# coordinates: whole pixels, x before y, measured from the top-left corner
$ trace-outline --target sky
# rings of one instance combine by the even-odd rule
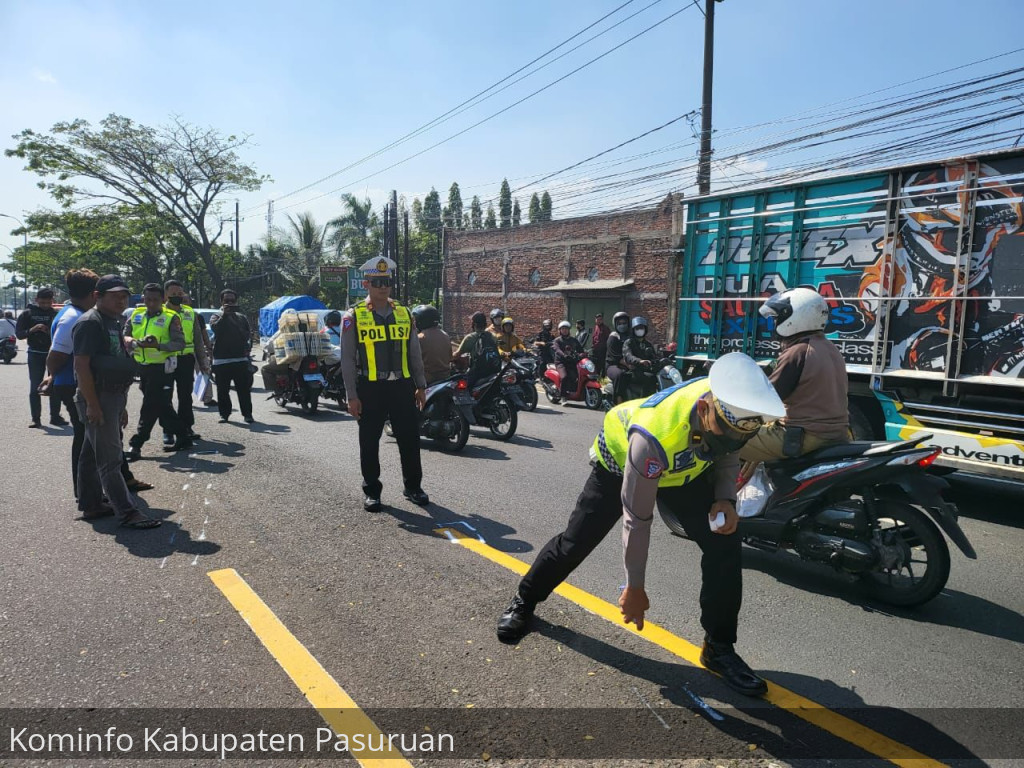
[[[382,204],[392,188],[410,199],[437,187],[444,201],[450,182],[458,181],[467,207],[472,194],[494,198],[504,177],[514,188],[607,149],[700,107],[704,20],[701,9],[684,0],[621,0],[521,0],[517,3],[394,0],[390,3],[222,1],[209,2],[0,0],[0,140],[6,150],[23,128],[45,133],[55,122],[80,118],[96,123],[111,112],[154,126],[176,116],[188,122],[251,138],[241,157],[274,179],[259,191],[240,195],[242,246],[265,235],[267,200],[275,200],[275,225],[308,210],[321,224],[341,213],[340,194],[350,192]],[[784,125],[787,116],[1019,48],[1024,6],[1019,0],[990,0],[969,6],[961,0],[725,0],[716,5],[714,124],[716,132],[753,124]],[[403,144],[297,194],[289,194],[358,161],[460,104],[616,9],[613,15],[552,55],[558,55],[628,16],[637,15],[523,81]],[[19,159],[0,157],[0,213],[16,216],[53,204]],[[692,126],[684,119],[605,157],[609,160],[679,143],[681,158],[694,155]],[[555,218],[627,203],[627,199],[596,193],[563,200],[554,192]],[[410,160],[405,159],[475,124],[638,34],[637,38],[506,112]],[[21,242],[10,219],[0,219],[0,262]],[[1024,51],[977,69],[978,73],[1024,66]],[[732,168],[768,172],[784,160],[750,158]],[[928,80],[928,86],[973,74],[970,69]],[[590,191],[590,176],[577,171],[577,191]],[[227,197],[225,215],[230,215],[235,199]]]

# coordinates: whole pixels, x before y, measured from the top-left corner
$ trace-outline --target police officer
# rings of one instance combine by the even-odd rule
[[[417,407],[423,409],[425,402],[425,378],[420,346],[409,309],[389,299],[396,265],[389,257],[374,257],[360,268],[368,298],[346,313],[342,325],[342,369],[350,414],[359,421],[360,462],[365,496],[364,508],[372,513],[380,510],[382,485],[380,481],[379,442],[385,422],[389,419],[399,447],[406,498],[421,506],[430,502],[421,487],[422,475]]]
[[[181,322],[185,346],[177,355],[177,366],[172,375],[177,394],[177,413],[183,428],[192,440],[200,439],[193,429],[195,420],[193,411],[192,396],[197,365],[202,373],[209,375],[210,369],[202,327],[197,320],[197,312],[185,301],[186,295],[182,284],[176,280],[167,280],[163,286],[169,309],[177,313]],[[165,433],[164,444],[173,444],[173,437]]]
[[[619,601],[624,620],[642,630],[649,602],[643,586],[656,498],[676,516],[702,551],[701,622],[706,633],[700,662],[733,688],[747,695],[763,695],[767,686],[734,651],[742,593],[741,540],[736,532],[735,481],[738,465],[736,453],[766,419],[784,414],[783,404],[755,362],[741,353],[732,353],[716,360],[708,376],[664,391],[648,399],[626,402],[610,410],[590,451],[592,470],[564,532],[551,539],[538,555],[497,625],[499,640],[515,643],[528,632],[535,607],[568,577],[621,519],[626,585]]]
[[[172,405],[172,397],[177,360],[176,353],[185,349],[185,339],[180,318],[177,313],[164,307],[164,290],[158,283],[148,283],[143,290],[144,305],[135,309],[129,317],[129,333],[125,337],[126,346],[132,351],[135,361],[140,364],[143,393],[143,401],[137,430],[130,440],[129,460],[135,461],[141,458],[141,449],[150,436],[154,425],[159,420],[164,432],[174,436],[174,443],[164,445],[164,451],[180,451],[190,446],[192,441]]]

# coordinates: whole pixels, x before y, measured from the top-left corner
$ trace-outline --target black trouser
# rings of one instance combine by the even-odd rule
[[[248,361],[230,363],[223,363],[213,367],[213,371],[216,381],[218,409],[222,418],[228,418],[232,412],[232,405],[230,397],[230,389],[233,382],[237,393],[239,404],[239,409],[244,417],[252,418],[252,407],[251,392],[253,381],[253,375]]]
[[[714,497],[709,475],[704,475],[683,486],[659,489],[658,499],[677,511],[687,533],[702,550],[701,568],[702,582],[700,594],[701,623],[711,640],[723,643],[735,643],[742,593],[741,540],[739,534],[721,535],[710,531],[708,515]],[[552,538],[540,551],[529,571],[520,582],[519,594],[526,603],[532,605],[544,600],[590,554],[622,517],[621,492],[622,478],[596,465],[580,494],[565,531]]]
[[[165,373],[164,364],[143,364],[141,378],[143,393],[143,401],[136,433],[128,442],[133,448],[141,448],[149,438],[155,424],[159,421],[164,433],[182,438],[186,433],[173,407],[172,400],[174,381],[173,373]]]
[[[73,430],[73,438],[71,454],[71,462],[73,485],[76,499],[78,495],[78,466],[85,436],[85,427],[79,416],[75,401],[76,385],[52,385],[50,399],[63,404],[68,410]]]
[[[363,480],[363,490],[367,497],[379,498],[383,487],[380,481],[379,444],[385,421],[390,421],[399,449],[404,485],[407,490],[420,490],[422,479],[422,471],[420,455],[419,417],[415,400],[415,386],[411,379],[371,382],[361,378],[357,385],[357,392],[362,408],[358,424],[360,451],[360,463]]]
[[[37,352],[30,350],[27,353],[30,382],[30,409],[32,422],[37,422],[41,421],[41,396],[37,390],[46,374],[46,363],[47,353]],[[50,419],[54,420],[60,417],[60,410],[61,400],[51,397],[49,403]]]
[[[179,421],[186,433],[191,431],[195,422],[192,404],[192,396],[194,381],[195,358],[193,354],[183,354],[178,357],[177,368],[172,375],[176,389],[177,399],[177,413]]]

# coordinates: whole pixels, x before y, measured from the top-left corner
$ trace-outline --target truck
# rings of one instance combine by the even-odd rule
[[[776,292],[803,285],[819,291],[830,307],[827,335],[837,345],[847,363],[851,431],[857,440],[907,440],[926,434],[941,452],[935,466],[1010,481],[1024,480],[1024,149],[1012,149],[694,198],[685,201],[685,228],[676,319],[678,362],[685,376],[696,375],[719,355],[738,350],[769,362],[782,348],[770,321],[757,314],[762,301]]]

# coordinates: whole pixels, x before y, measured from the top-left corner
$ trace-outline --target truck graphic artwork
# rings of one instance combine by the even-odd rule
[[[915,433],[933,433],[945,466],[1024,479],[1024,465],[1012,457],[1024,456],[1024,417],[1020,406],[1024,375],[1024,151],[1013,150],[882,171],[689,200],[684,259],[681,271],[678,340],[681,361],[699,371],[701,363],[731,351],[743,351],[765,360],[780,351],[770,322],[756,314],[761,302],[778,291],[801,285],[816,289],[831,308],[827,332],[847,361],[851,387],[851,411],[859,436],[896,439]]]

